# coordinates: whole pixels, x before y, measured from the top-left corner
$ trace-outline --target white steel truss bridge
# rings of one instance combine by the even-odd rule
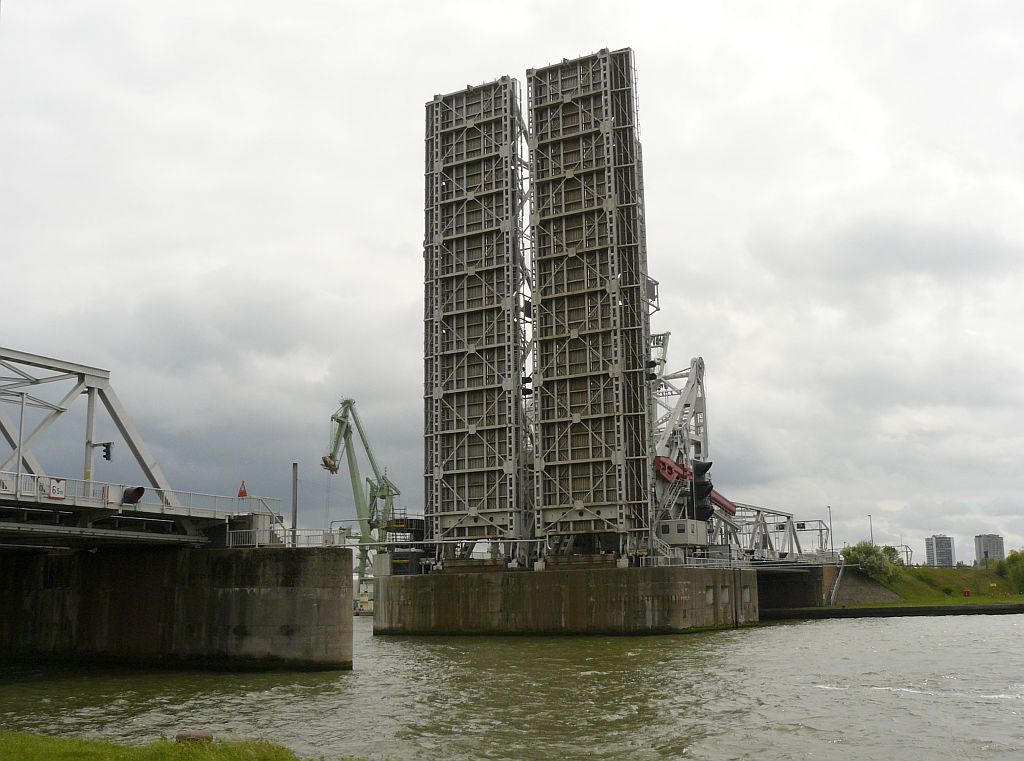
[[[110,382],[109,370],[0,347],[0,437],[12,450],[0,464],[0,547],[56,547],[138,543],[202,545],[224,543],[229,528],[258,528],[280,523],[280,500],[262,497],[229,497],[173,489],[127,413]],[[81,478],[64,473],[47,473],[31,448],[83,396],[86,401],[86,422],[83,439],[83,468]],[[100,407],[106,412],[145,478],[146,485],[100,482],[93,479],[96,451],[115,442],[96,442],[96,425]],[[34,413],[32,422],[27,424],[27,413]]]

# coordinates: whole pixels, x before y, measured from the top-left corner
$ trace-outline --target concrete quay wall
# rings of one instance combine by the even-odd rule
[[[759,610],[805,607],[818,607],[826,604],[830,583],[826,584],[825,568],[821,566],[802,566],[794,564],[792,568],[757,569]],[[834,579],[834,567],[829,566],[828,582]]]
[[[672,567],[650,568],[603,568],[505,572],[445,573],[405,576],[379,576],[375,581],[374,634],[652,634],[677,632],[697,628],[725,628],[758,621],[757,581],[755,571]]]
[[[334,548],[284,549],[190,549],[148,548],[53,554],[14,552],[0,554],[0,658],[22,661],[63,659],[81,661],[236,669],[288,668],[303,669],[347,669],[352,664],[352,550]]]

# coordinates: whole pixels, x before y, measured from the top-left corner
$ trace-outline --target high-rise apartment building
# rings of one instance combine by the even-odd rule
[[[1003,537],[999,535],[991,534],[976,535],[974,539],[975,547],[975,562],[978,567],[988,568],[992,564],[1005,558],[1004,545]]]
[[[926,561],[928,566],[949,567],[953,567],[956,565],[954,544],[953,538],[946,535],[938,534],[925,538],[926,546]]]

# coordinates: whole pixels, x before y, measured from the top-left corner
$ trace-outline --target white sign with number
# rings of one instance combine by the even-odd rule
[[[66,496],[66,479],[50,478],[49,495],[50,499],[64,500]]]

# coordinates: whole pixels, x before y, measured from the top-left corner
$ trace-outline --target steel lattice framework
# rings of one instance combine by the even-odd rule
[[[426,105],[425,236],[425,511],[427,536],[434,539],[513,540],[529,535],[528,495],[522,488],[524,424],[522,395],[526,342],[521,315],[530,275],[524,260],[521,215],[525,199],[520,173],[523,130],[517,81],[505,76],[495,82],[436,97]],[[458,553],[457,544],[437,545],[450,554]]]
[[[649,452],[651,399],[647,376],[650,301],[654,286],[647,274],[641,156],[637,130],[633,53],[627,49],[602,52],[528,72],[530,169],[533,192],[532,208],[535,428],[535,516],[537,537],[576,535],[576,545],[631,554],[648,547],[652,507]]]

